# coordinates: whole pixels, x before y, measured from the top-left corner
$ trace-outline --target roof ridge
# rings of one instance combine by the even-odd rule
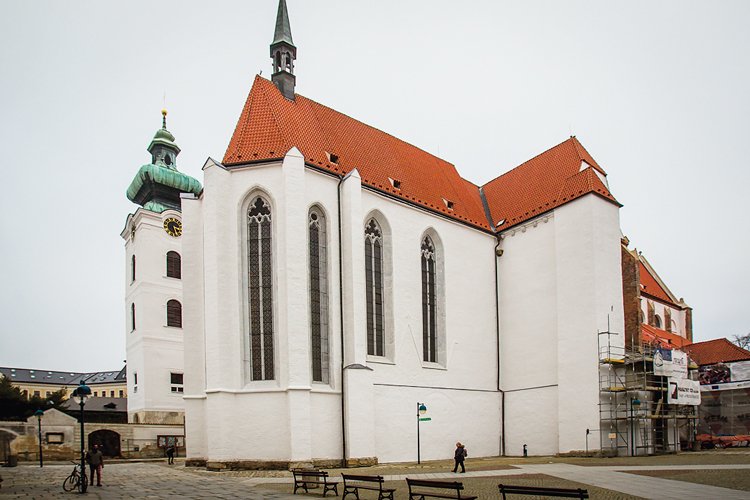
[[[569,142],[574,138],[572,137],[553,146],[529,159],[507,171],[492,179],[481,186],[484,187],[491,183],[512,172],[520,168],[538,158],[561,146],[567,142]],[[576,150],[576,154],[578,153]]]

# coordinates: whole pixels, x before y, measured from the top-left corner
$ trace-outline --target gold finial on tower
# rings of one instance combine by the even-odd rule
[[[163,128],[166,129],[166,117],[168,113],[165,107],[161,111],[161,113],[163,117]]]

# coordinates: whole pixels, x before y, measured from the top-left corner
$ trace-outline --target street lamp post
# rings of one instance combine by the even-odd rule
[[[630,402],[631,430],[631,456],[636,456],[635,447],[635,429],[636,423],[634,419],[634,410],[640,407],[641,401],[637,398],[631,398]]]
[[[418,464],[422,463],[421,462],[420,443],[420,418],[427,410],[427,406],[423,403],[417,402],[417,415],[416,413],[417,421],[417,452]]]
[[[41,426],[41,419],[44,413],[40,408],[34,414],[38,420],[38,427],[39,449],[39,464],[40,468],[43,467],[42,439]]]
[[[85,472],[85,461],[84,430],[84,408],[86,401],[91,394],[90,388],[84,384],[83,379],[77,388],[73,391],[72,396],[75,402],[79,404],[81,413],[80,420],[81,446],[81,480],[79,484],[79,492],[84,494],[87,490],[88,482]]]

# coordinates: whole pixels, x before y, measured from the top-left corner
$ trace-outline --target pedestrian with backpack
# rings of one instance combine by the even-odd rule
[[[462,443],[458,442],[456,444],[456,449],[454,453],[454,463],[455,461],[453,472],[456,473],[458,468],[460,464],[461,469],[461,473],[465,473],[465,469],[464,462],[465,459],[468,455],[466,448]]]

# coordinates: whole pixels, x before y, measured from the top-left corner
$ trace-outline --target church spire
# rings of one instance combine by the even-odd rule
[[[280,0],[278,8],[273,42],[270,46],[270,53],[273,63],[273,72],[271,80],[279,90],[287,99],[294,100],[295,88],[296,79],[294,75],[294,62],[296,59],[296,47],[293,43],[287,7],[285,0]]]

